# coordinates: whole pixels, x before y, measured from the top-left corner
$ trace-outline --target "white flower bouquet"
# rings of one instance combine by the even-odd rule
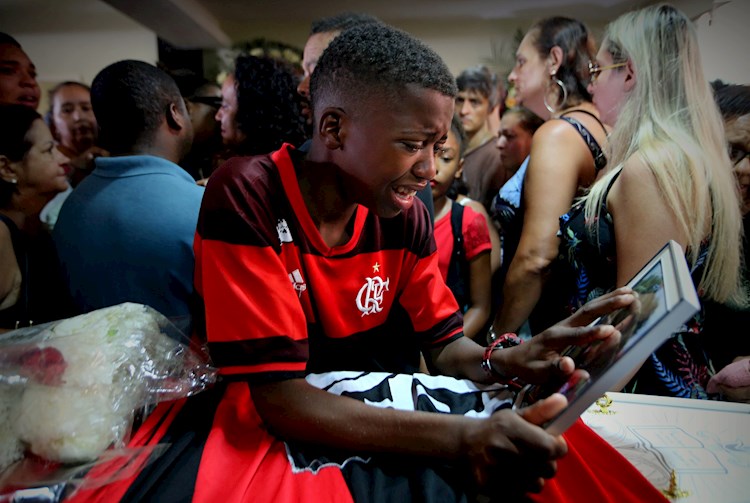
[[[94,461],[108,449],[123,447],[130,433],[136,411],[142,411],[158,402],[185,397],[199,392],[216,381],[216,371],[210,365],[206,354],[199,345],[194,344],[166,318],[151,308],[139,304],[125,303],[76,317],[0,334],[0,471],[29,454],[50,462],[77,464]]]

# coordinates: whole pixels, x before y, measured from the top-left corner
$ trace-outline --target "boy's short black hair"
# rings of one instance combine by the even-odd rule
[[[367,24],[348,29],[334,39],[323,53],[311,78],[310,89],[313,107],[327,94],[347,95],[363,101],[373,90],[396,95],[408,84],[415,84],[420,87],[435,90],[454,99],[457,93],[455,80],[441,57],[425,44],[405,32],[384,24]]]
[[[350,28],[364,24],[377,23],[383,23],[377,18],[369,14],[348,12],[344,12],[336,15],[319,19],[312,23],[310,35],[321,33],[326,33],[346,30]]]
[[[101,70],[92,83],[91,96],[92,105],[99,127],[99,144],[113,154],[130,153],[138,144],[150,142],[164,119],[170,105],[184,103],[176,82],[167,73],[153,65],[141,61],[123,60],[112,64]]]
[[[473,91],[478,93],[489,101],[490,109],[493,109],[497,104],[500,92],[497,75],[484,65],[479,65],[465,70],[457,77],[456,81],[459,92],[466,91]]]

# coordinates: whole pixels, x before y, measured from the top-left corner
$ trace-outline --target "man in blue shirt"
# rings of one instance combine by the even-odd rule
[[[173,79],[156,67],[143,62],[127,60],[109,65],[97,75],[92,85],[91,100],[100,129],[99,138],[101,146],[109,151],[113,157],[96,159],[96,168],[72,193],[63,206],[53,233],[61,264],[77,307],[84,312],[128,301],[146,304],[169,317],[191,315],[194,259],[192,246],[203,189],[177,164],[190,149],[193,131],[183,99]]]

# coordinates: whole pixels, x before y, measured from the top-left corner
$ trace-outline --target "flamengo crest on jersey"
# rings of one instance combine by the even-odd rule
[[[379,276],[365,278],[365,283],[359,290],[356,301],[358,309],[362,312],[362,316],[381,312],[383,309],[382,305],[384,292],[389,290],[389,286],[390,278],[383,279]],[[374,273],[380,271],[380,265],[376,262],[372,267]]]

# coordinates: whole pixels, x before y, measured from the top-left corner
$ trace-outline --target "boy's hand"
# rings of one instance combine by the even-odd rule
[[[609,324],[591,327],[586,326],[598,318],[617,309],[630,305],[636,299],[630,288],[621,288],[589,302],[571,316],[546,330],[525,343],[518,346],[493,352],[493,366],[505,375],[517,377],[528,383],[546,383],[552,380],[558,380],[562,383],[576,370],[573,360],[568,357],[561,357],[560,352],[570,345],[583,345],[595,340],[619,336],[619,332]]]
[[[568,403],[561,394],[555,394],[519,411],[503,410],[478,423],[478,428],[468,433],[466,440],[466,449],[474,479],[482,493],[490,496],[499,495],[508,496],[541,491],[547,478],[551,478],[557,471],[556,460],[567,453],[567,445],[562,437],[550,435],[538,426],[555,417]]]

